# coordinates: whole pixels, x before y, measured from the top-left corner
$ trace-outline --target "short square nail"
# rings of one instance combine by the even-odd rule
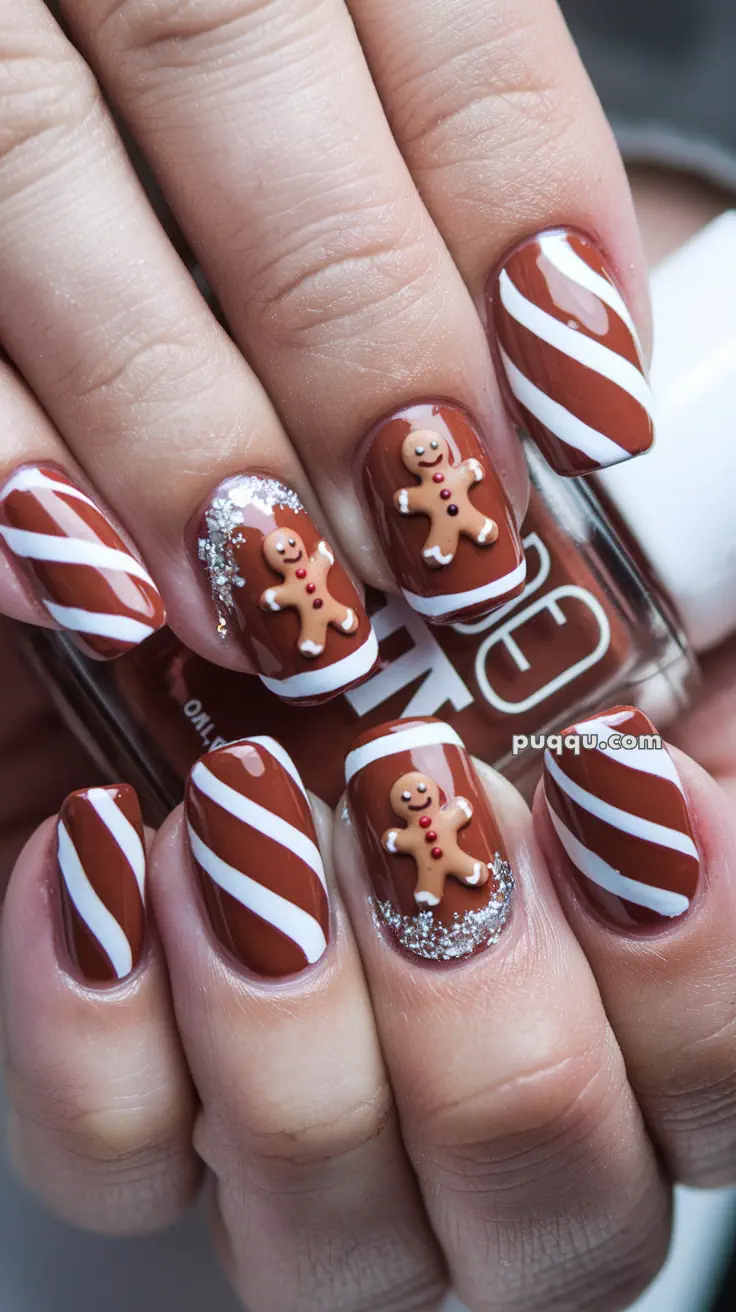
[[[622,705],[574,725],[564,732],[572,741],[559,755],[545,751],[544,790],[549,817],[561,851],[564,869],[598,912],[617,927],[660,926],[686,913],[699,885],[700,860],[688,811],[687,800],[673,760],[651,721],[640,710]]]
[[[100,508],[70,477],[54,466],[28,464],[17,469],[0,490],[0,539],[53,619],[70,634],[83,653],[98,659],[113,659],[125,653],[165,624],[165,613],[161,597],[150,575]]]
[[[652,399],[636,327],[605,259],[594,242],[572,230],[559,227],[530,237],[509,253],[489,281],[487,291],[490,340],[512,412],[539,447],[556,473],[567,476],[588,474],[644,453],[653,443]]]
[[[508,917],[514,881],[494,814],[461,739],[450,726],[434,719],[396,720],[366,732],[356,741],[346,760],[346,777],[350,809],[372,883],[375,917],[403,950],[430,961],[448,962],[470,957],[495,943]]]
[[[140,960],[145,930],[145,881],[146,863],[143,826],[137,794],[129,785],[89,788],[71,794],[64,803],[57,822],[57,853],[67,944],[72,960],[85,979],[99,984],[123,980],[134,970]]]
[[[205,509],[197,528],[197,557],[206,570],[222,634],[233,632],[267,688],[292,704],[316,705],[350,689],[370,675],[378,661],[377,640],[353,582],[315,525],[295,491],[279,481],[260,475],[243,475],[230,478],[217,489]]]
[[[526,570],[524,555],[510,503],[489,458],[477,426],[467,410],[448,402],[430,400],[409,406],[382,420],[369,432],[358,453],[358,477],[387,559],[407,602],[430,623],[447,623],[488,613],[523,591]]]
[[[227,950],[248,970],[267,979],[294,975],[322,958],[330,937],[328,891],[309,801],[296,767],[279,743],[265,736],[238,741],[204,756],[193,768],[187,786],[185,809],[188,842],[214,931]]]

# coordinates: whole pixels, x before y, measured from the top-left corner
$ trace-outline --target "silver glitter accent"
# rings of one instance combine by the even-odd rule
[[[492,868],[497,890],[488,903],[477,911],[468,911],[461,915],[455,913],[451,924],[444,924],[435,918],[434,911],[427,909],[410,916],[402,914],[388,901],[374,903],[374,920],[379,927],[384,924],[395,934],[400,944],[410,952],[428,960],[443,961],[455,960],[468,956],[480,947],[492,945],[497,942],[509,914],[514,884],[514,877],[509,863],[496,852]]]
[[[218,632],[223,639],[227,636],[229,616],[234,606],[233,589],[245,587],[246,580],[239,571],[233,548],[244,544],[246,539],[243,530],[245,508],[251,505],[265,515],[272,515],[275,507],[280,506],[299,514],[304,508],[296,492],[277,480],[259,476],[253,476],[231,483],[220,496],[213,499],[205,515],[206,535],[198,539],[197,553],[207,570],[218,617]]]

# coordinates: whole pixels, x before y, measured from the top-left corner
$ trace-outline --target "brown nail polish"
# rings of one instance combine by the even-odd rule
[[[266,687],[284,700],[305,705],[319,704],[363,681],[375,667],[379,656],[375,634],[351,579],[317,529],[295,492],[275,479],[255,475],[234,477],[221,485],[207,507],[199,530],[198,555],[206,569],[219,617],[219,631],[225,635],[231,626]]]
[[[151,577],[100,509],[66,474],[52,466],[24,465],[15,471],[0,492],[0,541],[32,583],[46,609],[59,626],[68,631],[82,651],[98,659],[116,659],[165,624],[165,614],[161,597]]]
[[[361,485],[387,558],[408,603],[430,623],[446,623],[487,613],[520,594],[525,580],[524,553],[508,499],[471,417],[464,409],[446,402],[428,401],[404,408],[377,424],[369,433],[359,453]]]
[[[544,788],[549,817],[563,854],[564,866],[598,911],[619,927],[659,926],[687,912],[699,882],[700,862],[684,793],[673,759],[647,716],[630,706],[616,707],[574,725],[565,732],[570,739],[560,755],[545,751]]]
[[[555,471],[565,476],[591,473],[645,452],[653,442],[652,401],[636,327],[606,262],[594,243],[576,232],[562,228],[544,232],[526,240],[512,251],[488,285],[489,323],[493,330],[493,345],[515,414],[540,448]]]
[[[140,959],[145,927],[145,876],[146,864],[143,827],[137,794],[129,785],[90,788],[73,793],[65,801],[57,821],[57,851],[66,934],[70,956],[82,974],[91,981],[108,983],[122,980],[134,970]]]
[[[425,959],[444,962],[467,957],[494,944],[509,914],[513,877],[493,814],[461,739],[449,725],[434,719],[396,720],[366,732],[357,740],[345,761],[349,803],[374,888],[376,917],[394,936],[401,947]]]
[[[218,938],[247,969],[266,977],[281,977],[296,973],[321,959],[329,939],[329,911],[327,887],[309,802],[296,767],[279,743],[269,737],[258,737],[235,742],[201,758],[190,773],[186,795],[186,817],[189,846],[200,877],[205,902]]]

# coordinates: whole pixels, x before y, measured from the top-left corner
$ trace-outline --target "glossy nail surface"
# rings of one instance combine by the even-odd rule
[[[322,957],[329,939],[329,912],[327,886],[310,807],[300,776],[286,752],[272,738],[262,737],[239,741],[206,755],[193,767],[186,790],[186,816],[188,840],[214,930],[225,946],[248,970],[268,978],[295,974]]]
[[[444,623],[487,613],[522,592],[526,571],[524,555],[511,507],[472,418],[464,409],[445,402],[428,402],[410,406],[383,420],[371,430],[358,454],[358,476],[388,561],[408,603],[430,623]]]
[[[83,976],[92,982],[109,983],[126,978],[140,961],[145,925],[145,878],[146,864],[142,821],[137,795],[129,785],[90,788],[73,793],[65,801],[57,821],[57,851],[67,943],[71,957]]]
[[[433,719],[397,720],[368,731],[357,740],[345,761],[350,809],[373,884],[376,916],[403,949],[431,961],[444,962],[465,958],[495,943],[508,915],[514,882],[495,818],[461,739],[450,726]]]
[[[52,466],[28,465],[17,469],[0,491],[0,535],[9,554],[26,575],[48,612],[61,628],[68,630],[83,652],[98,659],[114,659],[134,647],[164,624],[165,614],[161,597],[151,577],[98,506],[60,470]]]
[[[199,529],[198,557],[206,568],[222,634],[232,629],[267,688],[288,702],[316,705],[364,681],[379,659],[376,638],[353,583],[293,490],[273,479],[255,475],[234,478],[221,485],[207,507]]]
[[[701,866],[683,789],[673,760],[647,716],[632,707],[616,707],[566,730],[579,743],[579,751],[566,748],[560,757],[545,751],[544,790],[550,819],[562,851],[565,868],[599,912],[618,926],[660,925],[687,912],[698,885]]]
[[[554,470],[563,475],[588,474],[645,452],[653,442],[652,401],[636,327],[601,253],[591,241],[571,230],[555,229],[534,236],[514,249],[488,284],[489,323],[494,339],[492,343],[515,416],[537,443]]]

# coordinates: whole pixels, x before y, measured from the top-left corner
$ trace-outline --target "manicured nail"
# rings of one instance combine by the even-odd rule
[[[465,958],[490,946],[497,939],[509,913],[514,880],[492,810],[461,739],[450,726],[434,719],[393,721],[368,731],[357,739],[345,762],[349,804],[373,887],[375,920],[386,927],[402,948],[424,959],[443,962]]]
[[[351,579],[317,529],[296,493],[280,481],[256,475],[234,477],[221,485],[207,506],[199,529],[198,556],[206,568],[218,615],[218,631],[224,636],[232,629],[268,689],[287,701],[307,705],[321,703],[365,680],[379,661],[376,637]]]
[[[510,504],[470,414],[450,403],[427,401],[407,407],[378,423],[369,433],[358,454],[358,476],[385,553],[407,602],[430,623],[446,623],[487,613],[522,592],[526,574],[524,554]]]
[[[121,981],[134,970],[140,959],[145,929],[145,877],[146,863],[142,820],[137,794],[129,785],[89,788],[70,795],[64,803],[57,822],[57,850],[67,942],[70,956],[84,977],[95,982]]]
[[[557,473],[570,476],[591,473],[644,453],[653,442],[652,400],[636,327],[605,260],[592,241],[568,229],[554,229],[529,238],[513,250],[488,284],[488,321],[493,333],[492,343],[509,390],[511,408]]]
[[[564,854],[565,867],[597,909],[618,926],[660,925],[687,912],[699,883],[700,863],[684,791],[673,760],[648,717],[632,707],[617,707],[571,727],[565,734],[574,740],[557,756],[545,751],[544,788],[549,817]]]
[[[249,971],[267,978],[293,975],[323,957],[329,938],[329,910],[327,886],[308,798],[294,762],[274,739],[256,736],[224,747],[204,756],[190,772],[185,805],[188,840],[214,930],[224,945]]]
[[[161,597],[151,577],[98,506],[65,473],[51,466],[27,465],[17,469],[0,491],[0,537],[16,563],[20,566],[52,618],[67,631],[85,654],[100,659],[115,659],[163,626],[166,617]]]

